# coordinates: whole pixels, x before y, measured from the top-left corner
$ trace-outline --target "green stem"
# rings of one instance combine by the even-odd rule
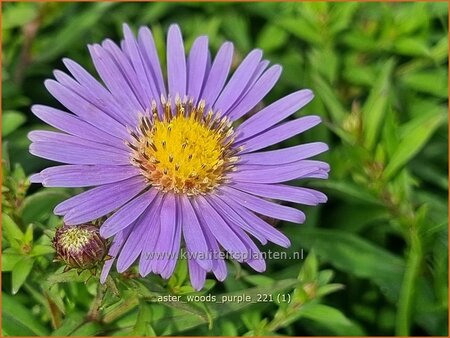
[[[410,248],[408,254],[407,262],[401,288],[399,302],[396,319],[396,336],[410,336],[410,331],[411,321],[414,298],[416,286],[420,270],[422,259],[422,251],[420,239],[415,228],[412,228],[410,235]]]
[[[89,311],[87,317],[88,321],[98,321],[99,319],[100,312],[100,308],[102,304],[105,293],[105,285],[99,284],[97,289],[97,293],[92,303]]]

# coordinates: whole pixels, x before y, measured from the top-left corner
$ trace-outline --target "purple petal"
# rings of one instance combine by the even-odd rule
[[[147,230],[147,223],[143,223],[144,220],[142,215],[134,224],[130,225],[131,231],[117,259],[116,267],[118,272],[121,273],[125,271],[135,262],[139,255],[142,251],[144,243],[143,239],[144,235]]]
[[[109,134],[124,139],[128,138],[128,134],[125,127],[91,103],[87,101],[71,90],[54,80],[46,80],[44,83],[47,89],[57,100],[71,111],[87,122]]]
[[[154,266],[153,271],[158,274],[161,274],[165,267],[167,263],[169,258],[168,256],[171,251],[176,231],[176,224],[177,218],[176,211],[176,197],[172,194],[166,194],[162,204],[160,216],[161,224],[161,230],[155,249],[155,253],[159,256]]]
[[[197,262],[201,267],[208,271],[212,270],[212,263],[209,257],[204,256],[208,251],[208,246],[200,224],[193,208],[189,199],[185,196],[181,196],[181,208],[184,220],[182,225],[184,241],[189,252],[198,257]]]
[[[200,195],[196,197],[194,205],[196,209],[198,214],[202,214],[204,216],[205,224],[209,229],[213,235],[217,240],[228,252],[232,254],[234,253],[247,252],[247,248],[239,239],[236,235],[230,228],[228,224],[224,221],[222,216],[212,207],[205,198]]]
[[[248,235],[237,226],[233,226],[233,230],[246,246],[248,248],[249,254],[247,258],[246,256],[244,261],[256,271],[261,272],[265,271],[266,267],[265,261],[262,257],[262,255],[260,251],[253,241],[250,239]]]
[[[243,154],[239,156],[239,163],[246,164],[259,164],[264,165],[268,163],[275,165],[290,163],[305,159],[319,154],[328,150],[328,146],[324,143],[320,142],[312,142],[282,149],[272,150],[268,151]]]
[[[168,79],[169,95],[175,98],[177,93],[182,99],[186,93],[186,61],[183,41],[180,29],[178,25],[173,24],[169,28],[167,40],[167,65]]]
[[[223,194],[218,197],[221,199],[227,204],[238,214],[239,214],[246,223],[249,224],[262,234],[270,241],[283,247],[290,247],[290,242],[288,238],[278,230],[257,216],[252,212],[247,209],[240,204],[235,202],[235,199]]]
[[[271,104],[252,116],[237,127],[236,132],[237,136],[236,141],[241,141],[266,130],[296,112],[312,100],[314,96],[311,90],[300,90],[289,95]]]
[[[63,215],[75,210],[80,210],[80,214],[93,209],[95,214],[106,209],[112,209],[105,213],[107,213],[121,206],[136,195],[146,187],[146,180],[142,177],[138,176],[126,180],[96,187],[68,199],[59,204],[55,207],[54,212],[57,215]],[[88,221],[103,216],[103,214],[86,221]],[[82,221],[78,223],[67,223],[70,224],[78,224],[84,222]]]
[[[149,81],[155,83],[157,87],[157,91],[162,95],[166,96],[166,89],[164,83],[162,72],[153,37],[151,32],[148,27],[140,27],[138,35],[138,42],[146,67],[150,72],[152,76],[153,81]]]
[[[135,126],[137,122],[137,113],[145,111],[145,107],[140,104],[136,94],[130,86],[130,84],[124,76],[121,70],[113,59],[110,53],[99,45],[96,44],[88,46],[91,56],[97,71],[109,90],[114,96],[118,100],[127,106],[127,110],[122,112],[124,114],[128,114],[130,121],[133,121],[132,126]]]
[[[107,184],[123,180],[140,174],[140,170],[131,165],[123,166],[104,165],[100,166],[90,165],[64,165],[45,169],[40,173],[43,179],[42,182],[45,187],[86,187]]]
[[[128,119],[129,115],[122,112],[130,110],[124,103],[117,100],[112,94],[81,66],[72,60],[64,58],[63,63],[77,81],[83,88],[82,92],[85,96],[84,98],[91,102],[104,112],[109,114],[123,124],[129,124],[133,121]]]
[[[250,225],[245,222],[240,215],[235,212],[232,208],[225,203],[218,197],[214,195],[210,195],[210,199],[216,209],[229,220],[229,224],[232,223],[238,226],[259,240],[262,244],[266,244],[267,242],[266,238],[263,235]]]
[[[310,178],[318,171],[329,169],[328,165],[324,162],[317,161],[301,160],[301,161],[275,166],[252,165],[258,167],[261,169],[253,170],[239,170],[235,172],[232,172],[227,176],[234,181],[258,183],[277,183],[303,178]],[[242,165],[237,169],[248,167],[251,165]]]
[[[188,58],[188,69],[187,92],[188,96],[194,98],[194,103],[198,102],[200,93],[202,88],[205,76],[206,69],[208,56],[208,38],[205,36],[201,36],[196,39],[193,44]]]
[[[313,206],[322,203],[326,202],[327,198],[324,194],[317,191],[314,195],[311,189],[284,185],[274,184],[241,183],[237,183],[233,186],[237,189],[262,197],[281,200]]]
[[[217,111],[225,112],[239,99],[246,87],[252,76],[257,68],[260,61],[262,57],[262,50],[254,50],[249,53],[239,66],[225,87],[217,100],[214,104],[214,110]]]
[[[110,145],[117,148],[124,149],[128,149],[128,147],[124,144],[123,139],[104,132],[96,127],[82,120],[76,116],[51,107],[40,105],[33,105],[31,108],[32,112],[39,118],[48,124],[67,133],[78,137],[84,139],[104,144]]]
[[[269,146],[279,142],[283,141],[303,132],[315,126],[321,122],[320,117],[316,116],[306,116],[284,123],[269,130],[242,142],[239,142],[235,145],[241,145],[245,148],[241,153],[246,153],[255,151]]]
[[[150,273],[158,257],[155,253],[155,247],[159,237],[161,229],[160,214],[161,207],[161,203],[163,198],[163,194],[158,194],[154,202],[151,207],[147,209],[146,213],[146,217],[143,221],[147,226],[148,228],[145,235],[144,244],[141,255],[139,263],[139,271],[140,275],[144,277]]]
[[[137,79],[140,83],[144,91],[143,95],[145,100],[144,102],[147,106],[151,101],[153,99],[158,99],[161,93],[158,90],[155,84],[152,76],[151,71],[146,65],[142,54],[140,50],[137,42],[130,28],[127,24],[123,24],[124,38],[124,50],[133,66]]]
[[[127,227],[139,217],[152,203],[158,192],[159,191],[153,188],[130,201],[121,208],[104,222],[100,229],[100,233],[102,237],[107,238],[112,236],[123,229]]]
[[[216,100],[223,88],[229,73],[232,61],[233,55],[233,44],[230,42],[225,42],[220,48],[215,58],[208,75],[201,97],[205,100],[207,105],[212,106]]]
[[[111,110],[102,109],[102,106],[106,106],[100,98],[101,93],[91,92],[85,88],[76,81],[71,77],[65,73],[56,69],[53,73],[57,81],[68,89],[72,91],[88,102],[92,104],[97,108],[107,115],[111,116],[115,120],[124,125],[128,124],[122,113],[116,114],[116,107]],[[107,99],[112,101],[113,103],[115,99],[109,98]],[[110,109],[110,107],[107,108]]]
[[[227,194],[236,199],[236,201],[248,209],[263,215],[277,219],[289,221],[295,223],[303,223],[305,219],[304,213],[299,210],[272,202],[265,200],[241,191],[228,187],[221,187],[220,190]]]
[[[225,280],[227,275],[227,269],[226,264],[223,258],[219,255],[221,250],[216,239],[207,226],[203,215],[198,215],[201,223],[204,230],[205,235],[209,248],[209,253],[213,255],[212,258],[213,258],[212,262],[213,264],[212,271],[218,280],[221,281]]]
[[[175,234],[174,238],[172,242],[172,249],[168,252],[169,254],[166,265],[161,273],[162,278],[167,279],[172,275],[175,269],[176,264],[178,261],[179,249],[180,251],[181,237],[182,225],[184,221],[182,217],[181,207],[179,198],[175,195],[176,201],[176,215]]]
[[[114,239],[110,247],[108,254],[111,258],[107,260],[106,261],[102,269],[100,280],[101,283],[104,284],[111,268],[119,252],[126,240],[133,227],[130,226],[117,234],[114,238]]]
[[[236,107],[226,113],[230,118],[233,121],[238,119],[247,113],[259,103],[267,94],[273,87],[278,80],[281,74],[282,67],[278,65],[275,65],[270,68],[261,76]]]
[[[33,174],[29,177],[30,183],[42,183],[43,179],[42,175],[40,174],[42,173],[36,173],[34,174]]]
[[[114,152],[110,152],[105,149],[101,149],[89,148],[73,144],[61,144],[57,142],[38,142],[36,143],[32,143],[29,148],[29,152],[33,155],[51,160],[69,164],[79,164],[94,165],[98,164],[115,165],[121,165],[130,164],[129,155],[121,154]]]
[[[189,259],[188,262],[189,271],[190,279],[192,286],[196,291],[200,291],[203,287],[205,283],[206,277],[206,271],[199,266],[196,262],[195,260]]]

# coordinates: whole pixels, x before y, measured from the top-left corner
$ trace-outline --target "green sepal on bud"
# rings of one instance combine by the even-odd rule
[[[99,228],[91,223],[79,225],[64,225],[58,228],[52,241],[54,247],[56,251],[55,261],[60,261],[67,265],[64,272],[72,268],[76,269],[80,272],[83,270],[90,270],[95,273],[97,267],[110,257],[107,254],[107,240],[101,237],[99,232]]]

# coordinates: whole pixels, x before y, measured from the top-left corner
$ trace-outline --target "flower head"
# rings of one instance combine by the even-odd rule
[[[203,288],[207,272],[211,272],[221,281],[228,275],[224,258],[220,253],[227,252],[237,261],[246,263],[257,271],[265,271],[265,261],[249,234],[265,245],[269,241],[285,247],[290,245],[289,239],[262,218],[266,217],[298,223],[304,222],[305,216],[299,209],[273,202],[277,200],[315,206],[326,201],[325,195],[315,190],[282,184],[295,179],[327,178],[329,167],[325,162],[307,159],[328,149],[325,143],[316,142],[273,150],[262,150],[305,131],[320,123],[318,116],[307,116],[284,121],[314,98],[311,90],[299,90],[265,107],[244,121],[239,123],[266,95],[276,83],[281,73],[279,64],[269,67],[260,50],[250,52],[229,78],[233,54],[233,44],[225,41],[211,62],[207,36],[196,38],[187,58],[179,26],[173,24],[169,29],[167,43],[167,87],[150,30],[145,27],[140,28],[136,39],[128,26],[124,25],[124,39],[119,46],[109,40],[88,47],[103,85],[73,60],[63,60],[71,75],[57,70],[54,74],[56,79],[44,82],[50,92],[70,113],[42,105],[33,106],[32,111],[41,119],[62,132],[34,131],[28,135],[31,140],[30,153],[66,164],[49,168],[32,176],[32,181],[51,187],[94,187],[59,204],[54,211],[57,215],[64,215],[65,224],[76,225],[110,214],[99,230],[105,238],[114,237],[108,254],[113,257],[104,264],[101,280],[105,280],[114,262],[119,272],[125,271],[138,259],[140,275],[145,276],[152,272],[167,278],[173,273],[182,242],[185,246],[192,285],[197,289]]]
[[[58,228],[53,239],[53,243],[56,253],[56,260],[60,260],[66,264],[67,268],[73,268],[82,270],[95,268],[104,261],[107,251],[106,241],[100,236],[98,228],[90,223],[76,226],[64,225]]]

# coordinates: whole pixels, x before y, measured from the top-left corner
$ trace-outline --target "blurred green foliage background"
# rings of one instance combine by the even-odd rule
[[[4,335],[255,335],[448,335],[448,132],[448,30],[448,7],[447,3],[157,3],[50,3],[3,3],[2,28],[2,89],[2,249],[2,307]],[[236,64],[253,48],[263,48],[266,58],[283,66],[284,72],[277,86],[264,101],[269,103],[299,88],[312,88],[316,96],[313,102],[296,115],[315,114],[323,117],[325,124],[283,145],[322,140],[330,144],[330,151],[321,157],[330,162],[332,170],[329,181],[308,183],[329,194],[329,202],[321,208],[305,208],[308,218],[304,225],[276,224],[292,239],[290,253],[304,249],[306,260],[269,260],[266,273],[258,274],[229,262],[229,278],[223,284],[209,280],[203,295],[273,294],[291,297],[291,302],[227,303],[196,302],[185,303],[153,302],[154,296],[195,294],[186,277],[186,267],[181,262],[169,283],[154,277],[140,280],[131,272],[124,276],[113,274],[106,287],[98,287],[98,279],[86,273],[62,272],[63,267],[54,262],[50,239],[60,219],[52,214],[53,207],[62,200],[76,193],[76,189],[44,189],[37,185],[29,186],[27,176],[51,164],[28,154],[27,131],[47,128],[30,113],[32,103],[58,105],[44,89],[43,80],[52,76],[53,69],[65,69],[60,58],[71,57],[95,74],[85,45],[109,38],[119,41],[123,21],[135,28],[141,25],[151,26],[163,61],[165,34],[169,23],[180,23],[188,49],[196,35],[208,34],[213,52],[226,40],[234,41]],[[284,251],[274,245],[263,250]]]

